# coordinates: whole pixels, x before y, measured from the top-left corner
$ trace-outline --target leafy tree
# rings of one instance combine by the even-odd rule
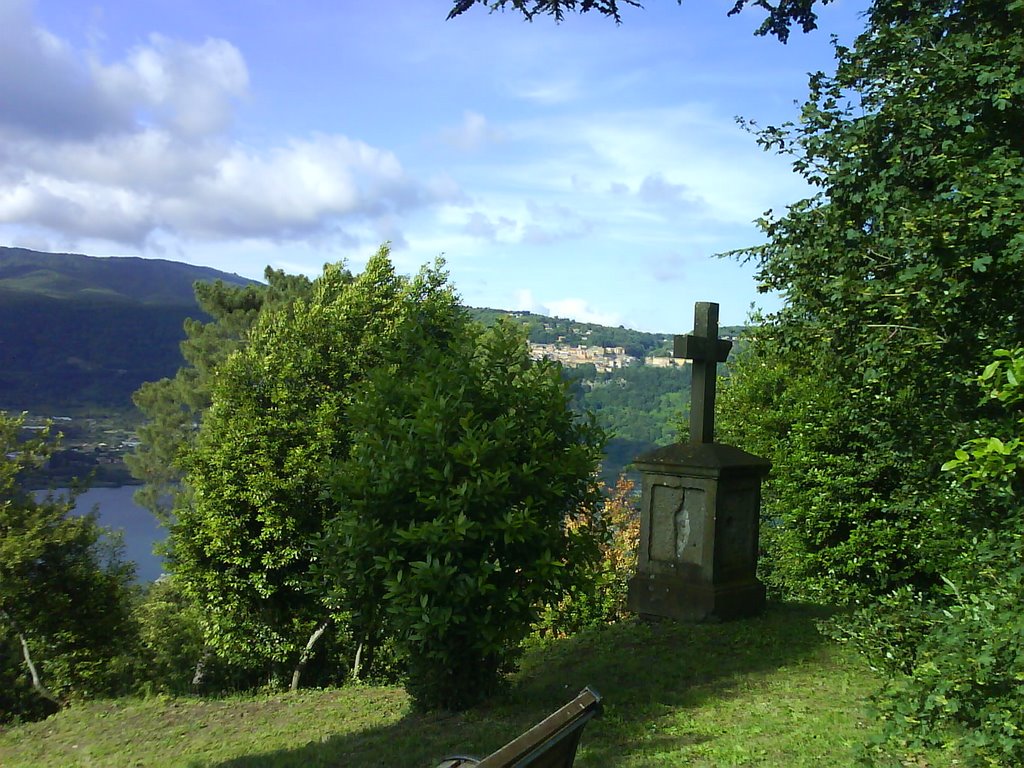
[[[119,559],[117,549],[103,540],[105,533],[92,515],[72,516],[73,498],[49,496],[39,501],[19,484],[24,470],[39,466],[54,449],[47,431],[22,442],[18,438],[23,420],[0,411],[0,677],[6,684],[0,697],[0,722],[13,715],[36,716],[64,705],[71,698],[114,692],[127,682],[118,678],[115,660],[124,658],[133,651],[134,626],[130,618],[132,567]]]
[[[1017,421],[1005,434],[974,439],[956,451],[954,458],[942,465],[944,471],[959,470],[966,486],[973,490],[994,491],[1010,501],[1014,510],[1020,512],[1019,499],[1024,496],[1024,419],[1011,410]],[[978,381],[987,391],[987,398],[1019,412],[1024,404],[1024,347],[1012,350],[1000,349],[994,352],[995,360],[985,368]]]
[[[761,222],[769,242],[739,255],[754,260],[763,285],[784,295],[785,308],[763,320],[752,339],[748,359],[736,379],[723,421],[740,445],[760,446],[777,465],[766,515],[785,540],[780,581],[791,590],[839,601],[886,592],[904,582],[923,588],[936,583],[955,551],[976,531],[1007,519],[1006,501],[984,492],[966,506],[941,475],[940,464],[965,439],[985,432],[1000,415],[988,404],[977,404],[970,373],[982,367],[993,349],[1020,341],[1020,296],[1024,284],[1024,72],[1017,64],[1024,56],[1024,4],[1007,0],[909,0],[875,5],[853,49],[838,47],[835,75],[815,74],[799,123],[763,129],[758,138],[766,148],[792,154],[795,168],[820,192]]]
[[[970,441],[945,466],[968,492],[964,504],[977,504],[977,494],[1000,493],[1013,500],[1010,516],[997,528],[982,533],[964,545],[950,562],[939,588],[923,594],[906,587],[882,597],[877,605],[861,611],[838,627],[838,636],[856,645],[885,677],[885,684],[875,701],[881,727],[872,751],[883,753],[890,747],[941,745],[955,749],[969,766],[1020,765],[1024,758],[1024,616],[1019,609],[1024,596],[1024,508],[1020,505],[1024,483],[1024,418],[1020,417],[1024,394],[1024,349],[1000,350],[979,379],[990,399],[1011,408],[1015,422],[1011,430]]]
[[[419,323],[405,323],[401,346],[418,351],[400,364],[384,364],[361,386],[348,411],[352,432],[352,451],[337,464],[335,495],[338,513],[321,550],[339,587],[349,590],[357,611],[372,615],[394,635],[407,666],[407,688],[420,707],[465,708],[493,692],[544,603],[558,600],[593,555],[586,532],[565,527],[568,515],[597,501],[594,477],[602,444],[601,431],[569,410],[567,386],[556,363],[531,361],[524,337],[512,324],[501,322],[483,333],[464,317],[455,319],[450,337],[438,339]]]
[[[204,609],[186,597],[173,577],[165,574],[161,578],[147,585],[134,610],[134,616],[139,629],[140,645],[133,689],[144,694],[159,693],[178,695],[193,693],[201,686],[203,690],[222,691],[249,690],[265,682],[265,670],[227,662],[215,656],[205,642],[202,624]]]
[[[142,650],[146,662],[145,681],[140,681],[140,689],[182,695],[191,691],[197,659],[203,656],[204,642],[201,626],[201,609],[186,600],[172,579],[165,576],[147,586],[145,595],[135,611],[139,625]]]
[[[739,355],[730,367],[732,376],[724,380],[719,400],[718,439],[772,459],[774,469],[763,490],[759,576],[774,594],[823,602],[844,603],[887,591],[901,583],[935,584],[943,567],[958,549],[963,530],[932,506],[923,506],[896,519],[887,506],[893,499],[880,491],[891,484],[892,458],[879,451],[873,423],[864,421],[850,406],[850,396],[842,380],[828,376],[826,371],[785,356],[757,330],[757,351]]]
[[[217,369],[231,353],[245,344],[249,331],[263,311],[285,305],[296,297],[308,294],[310,283],[306,277],[289,275],[268,267],[265,273],[266,285],[235,286],[218,281],[212,283],[196,282],[194,287],[197,304],[211,320],[186,319],[185,324],[186,339],[180,346],[185,363],[172,378],[146,383],[135,392],[133,399],[146,420],[138,430],[140,446],[125,460],[133,475],[144,483],[135,494],[136,502],[148,509],[164,524],[172,523],[175,509],[187,509],[191,502],[191,490],[183,481],[182,460],[194,440],[211,400],[212,382]],[[209,648],[200,650],[191,663],[195,665],[194,682],[200,684],[211,664]],[[155,664],[169,674],[169,668],[183,661],[180,654],[192,645],[184,642],[173,662]],[[164,629],[183,629],[185,618],[182,614],[176,623],[168,616]],[[163,647],[155,637],[147,646],[150,650]],[[186,615],[193,609],[180,606]]]
[[[305,277],[288,275],[268,267],[265,273],[266,285],[234,286],[219,281],[212,283],[197,282],[194,287],[197,302],[202,312],[211,318],[210,323],[191,318],[185,321],[186,340],[180,346],[185,363],[173,378],[144,383],[134,395],[134,402],[147,421],[137,430],[141,446],[125,460],[134,476],[144,484],[135,495],[136,502],[153,512],[161,520],[167,522],[176,497],[182,490],[178,458],[193,439],[205,412],[209,408],[211,383],[217,367],[235,350],[243,345],[250,329],[263,309],[280,306],[296,297],[308,294],[310,282]]]
[[[539,15],[551,15],[561,23],[566,12],[594,12],[613,18],[617,23],[621,23],[620,0],[453,0],[453,5],[448,15],[449,20],[461,14],[478,4],[484,4],[491,10],[504,10],[509,7],[522,14],[528,21]],[[737,14],[748,5],[767,11],[767,17],[757,31],[759,35],[772,34],[783,42],[787,41],[791,27],[797,23],[805,33],[816,28],[815,0],[736,0],[728,15]],[[621,5],[639,8],[642,4],[636,0],[621,0]],[[822,6],[832,0],[820,0]],[[682,5],[682,0],[677,0],[678,4]]]
[[[343,619],[344,604],[330,599],[317,572],[310,543],[337,510],[327,493],[331,462],[347,458],[351,439],[348,413],[356,385],[378,366],[415,360],[419,352],[399,330],[412,322],[427,339],[444,339],[453,318],[461,313],[440,269],[426,270],[410,281],[396,275],[383,246],[357,278],[339,265],[329,265],[311,287],[310,296],[262,313],[248,335],[248,342],[219,365],[211,393],[212,404],[179,464],[193,495],[174,509],[177,521],[171,528],[171,568],[185,595],[203,608],[204,638],[220,657],[233,663],[291,668],[294,687],[319,638],[335,620]]]

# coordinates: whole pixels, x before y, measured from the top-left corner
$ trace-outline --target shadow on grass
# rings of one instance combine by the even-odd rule
[[[786,666],[812,661],[826,640],[816,630],[816,621],[828,614],[818,607],[774,604],[759,618],[719,624],[688,625],[669,622],[632,621],[545,643],[528,651],[507,692],[486,704],[464,713],[408,714],[397,723],[334,736],[302,747],[219,762],[215,768],[312,768],[323,766],[410,768],[431,768],[446,754],[487,755],[572,698],[584,685],[591,685],[604,695],[605,715],[588,726],[583,738],[585,752],[577,761],[578,766],[616,766],[639,749],[639,734],[649,734],[643,744],[644,751],[669,751],[710,739],[700,733],[656,733],[659,720],[682,708],[696,708],[709,699],[733,696],[738,683]]]

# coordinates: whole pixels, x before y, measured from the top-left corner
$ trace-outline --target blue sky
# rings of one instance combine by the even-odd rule
[[[758,295],[751,268],[712,254],[761,242],[753,219],[809,193],[784,159],[765,154],[733,121],[739,115],[767,125],[796,117],[810,71],[831,69],[830,34],[848,43],[861,28],[865,0],[838,0],[822,9],[818,32],[793,35],[787,45],[751,34],[762,18],[756,8],[727,18],[733,0],[651,0],[644,9],[625,8],[621,26],[593,14],[535,21],[479,8],[446,22],[449,0],[248,0],[244,3],[201,0],[0,0],[0,244],[56,251],[169,258],[258,278],[266,265],[315,276],[325,262],[344,260],[357,270],[382,241],[390,241],[396,266],[408,274],[442,254],[461,297],[470,305],[534,311],[658,332],[684,332],[691,327],[693,301],[718,301],[723,323],[742,323],[752,302],[771,310],[775,299]]]

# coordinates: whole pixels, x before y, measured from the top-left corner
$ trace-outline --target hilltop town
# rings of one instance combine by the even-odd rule
[[[642,363],[655,367],[673,367],[688,364],[689,361],[666,356],[647,355],[640,357],[628,354],[624,346],[611,347],[575,345],[560,343],[536,343],[530,342],[530,355],[534,360],[547,359],[560,362],[565,367],[575,367],[586,364],[593,364],[598,373],[605,373]]]
[[[689,364],[689,360],[673,358],[672,353],[673,339],[671,335],[650,333],[619,327],[605,326],[519,311],[509,312],[477,309],[473,311],[481,321],[492,322],[495,316],[502,315],[520,323],[527,329],[531,357],[536,360],[547,359],[560,362],[564,366],[573,368],[589,364],[593,364],[597,373],[608,373],[625,368],[642,365],[658,368],[682,367]],[[720,331],[720,337],[735,342],[743,330],[743,326],[725,326]]]

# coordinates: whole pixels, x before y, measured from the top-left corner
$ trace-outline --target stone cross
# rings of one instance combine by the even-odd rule
[[[719,304],[709,302],[696,302],[695,308],[694,333],[674,336],[673,357],[690,359],[692,363],[692,378],[690,420],[690,443],[714,443],[714,415],[717,369],[717,363],[726,361],[733,342],[718,338]]]

